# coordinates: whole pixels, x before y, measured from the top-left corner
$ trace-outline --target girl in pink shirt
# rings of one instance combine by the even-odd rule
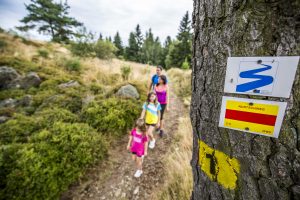
[[[134,176],[138,178],[139,177],[142,175],[143,171],[142,172],[142,167],[143,157],[147,155],[148,137],[147,139],[146,130],[146,125],[143,119],[138,119],[136,122],[135,127],[131,132],[130,136],[129,137],[129,141],[127,146],[127,150],[130,150],[132,154],[132,158],[136,163],[137,170]]]

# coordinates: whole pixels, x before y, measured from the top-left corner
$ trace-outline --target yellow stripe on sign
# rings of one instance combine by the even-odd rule
[[[263,114],[274,115],[278,115],[279,107],[278,105],[262,104],[257,103],[253,103],[253,105],[249,105],[249,102],[245,102],[233,100],[227,100],[226,103],[226,109],[241,111],[248,112]]]
[[[205,144],[203,141],[199,140],[199,164],[201,168],[201,169],[212,181],[216,181],[221,185],[227,189],[234,189],[236,188],[236,184],[240,170],[240,165],[238,160],[234,158],[230,158],[229,156],[222,152],[214,149]]]
[[[273,135],[274,131],[274,126],[265,125],[261,124],[254,123],[241,121],[236,120],[228,119],[225,118],[224,123],[224,127],[234,128],[235,129],[239,129],[245,131],[245,130],[248,131],[260,133],[262,134]]]

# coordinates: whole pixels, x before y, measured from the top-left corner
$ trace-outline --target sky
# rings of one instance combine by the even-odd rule
[[[125,45],[128,43],[129,33],[134,30],[137,24],[140,24],[143,34],[151,27],[155,36],[159,36],[162,43],[169,34],[173,39],[178,32],[179,24],[186,11],[189,11],[190,17],[192,13],[193,1],[191,0],[68,0],[68,4],[71,6],[69,15],[81,22],[83,22],[87,29],[97,34],[97,35],[101,32],[104,37],[111,36],[113,37],[118,30]],[[19,21],[21,19],[28,13],[25,8],[24,3],[28,4],[31,0],[0,0],[0,26],[6,30],[14,28],[16,26],[21,25]],[[27,37],[45,40],[50,39],[48,37],[40,35],[35,31],[30,31]]]

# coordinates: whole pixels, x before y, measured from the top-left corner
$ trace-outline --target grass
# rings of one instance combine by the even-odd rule
[[[175,134],[175,143],[171,147],[168,155],[165,159],[165,167],[167,174],[166,183],[157,194],[154,199],[157,200],[186,200],[190,199],[191,194],[193,185],[193,179],[192,170],[190,165],[190,161],[192,157],[192,128],[188,114],[187,112],[184,117],[180,118],[180,122],[178,130]]]

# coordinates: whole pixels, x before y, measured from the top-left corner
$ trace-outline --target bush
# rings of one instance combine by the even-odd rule
[[[87,125],[78,123],[72,124],[59,122],[54,124],[52,128],[46,129],[39,132],[32,138],[30,144],[18,144],[4,145],[0,147],[0,176],[1,180],[0,195],[3,199],[22,199],[26,200],[39,199],[58,199],[62,192],[66,190],[68,186],[82,175],[82,170],[88,166],[104,158],[107,153],[107,145],[103,137],[93,129]]]
[[[138,117],[141,111],[141,103],[135,100],[127,99],[128,100],[114,98],[110,98],[102,101],[97,102],[93,101],[83,109],[81,117],[82,120],[98,130],[112,136],[118,136],[125,135],[128,130],[133,127],[135,121]]]
[[[185,70],[189,69],[190,68],[189,63],[187,60],[187,58],[185,58],[185,60],[182,64],[181,68]]]
[[[77,58],[73,58],[75,59],[69,59],[64,62],[64,66],[67,70],[72,71],[80,71],[82,67],[81,64],[80,60]]]
[[[48,58],[49,54],[49,52],[45,49],[38,49],[38,55],[44,58]]]
[[[26,116],[19,114],[15,114],[14,119],[9,120],[6,122],[2,124],[0,124],[0,144],[7,144],[15,142],[26,143],[27,143],[29,138],[34,132],[39,130],[41,127],[40,125],[35,118]]]
[[[125,65],[121,67],[121,72],[123,80],[127,81],[129,78],[131,71],[131,66],[127,65]]]
[[[96,43],[95,47],[95,51],[96,57],[97,57],[101,59],[109,59],[113,58],[117,49],[111,42],[107,41],[100,40]]]
[[[80,42],[74,43],[71,44],[71,48],[70,49],[72,53],[76,56],[85,57],[93,57],[95,56],[94,45],[95,44],[83,41],[78,41]]]
[[[5,41],[1,39],[0,42],[0,51],[3,51],[7,46],[7,42],[5,42]]]

